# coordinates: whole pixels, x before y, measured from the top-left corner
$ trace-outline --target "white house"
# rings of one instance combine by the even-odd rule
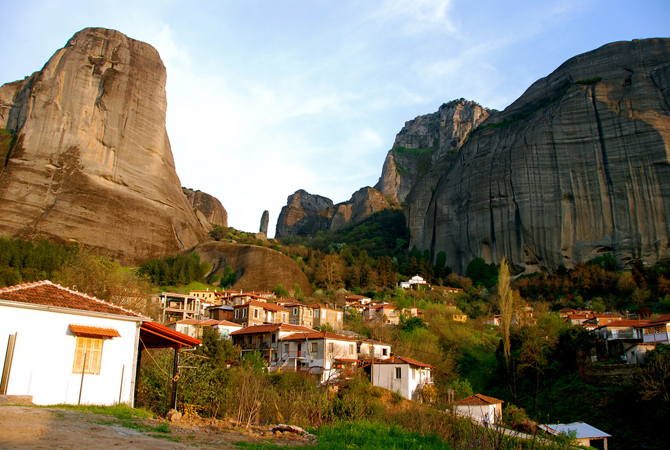
[[[373,354],[375,359],[389,359],[391,356],[391,345],[373,341],[371,340],[365,340],[363,341],[359,341],[358,346],[358,354],[359,358],[365,358],[369,359]]]
[[[150,319],[137,313],[46,281],[32,283],[0,289],[0,361],[4,361],[2,381],[3,395],[31,395],[35,404],[44,405],[64,403],[69,404],[81,403],[110,405],[119,402],[133,404],[136,365],[141,324]]]
[[[184,319],[176,322],[171,322],[166,326],[179,332],[198,339],[202,337],[202,331],[204,327],[211,327],[222,338],[230,339],[230,333],[241,329],[244,326],[225,320],[208,319],[206,320]]]
[[[503,401],[494,398],[479,394],[471,396],[454,403],[456,410],[456,414],[486,424],[500,423],[502,419],[502,405]]]
[[[424,386],[433,384],[433,374],[434,366],[426,364],[408,357],[398,356],[393,356],[391,358],[377,362],[377,360],[371,368],[371,376],[372,384],[395,392],[399,391],[404,398],[411,400],[413,399],[418,400]]]
[[[279,360],[272,363],[271,370],[286,369],[306,371],[310,373],[321,375],[321,382],[325,383],[344,376],[354,371],[358,364],[357,343],[356,339],[328,332],[317,332],[307,333],[299,332],[281,338],[281,347],[279,355]]]
[[[399,287],[404,289],[417,288],[429,288],[430,284],[421,277],[418,274],[406,281],[399,282]]]

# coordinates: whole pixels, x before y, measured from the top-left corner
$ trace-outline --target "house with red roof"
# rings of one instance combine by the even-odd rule
[[[653,343],[670,344],[670,314],[665,314],[654,319],[650,319],[647,324],[643,328],[643,341],[646,343]]]
[[[133,405],[139,355],[145,348],[174,347],[177,361],[179,348],[199,345],[200,341],[154,323],[146,316],[45,280],[0,289],[0,359],[3,369],[0,384],[0,395],[31,396],[33,403],[41,405],[60,404],[94,404],[107,405],[122,403]]]
[[[405,356],[393,356],[390,358],[378,361],[376,360],[370,365],[371,379],[373,385],[387,389],[396,392],[400,392],[403,397],[410,400],[419,400],[423,388],[434,383],[433,376],[434,366],[419,361]]]
[[[276,304],[263,301],[252,300],[246,303],[234,305],[234,314],[232,322],[240,324],[246,327],[253,325],[280,323],[289,323],[289,310],[282,306]]]
[[[609,357],[617,358],[621,358],[632,364],[635,364],[643,360],[643,354],[651,347],[637,345],[643,343],[643,331],[645,326],[650,322],[646,320],[625,320],[621,319],[595,327],[594,331],[598,337],[605,345],[605,349]]]
[[[310,333],[306,332],[297,332],[280,338],[281,346],[280,359],[269,366],[271,370],[286,370],[303,371],[320,376],[321,383],[326,384],[354,373],[358,365],[357,343],[356,339],[329,332],[314,332]]]
[[[247,352],[261,352],[264,359],[270,365],[280,359],[280,355],[281,349],[279,343],[282,337],[295,333],[311,333],[316,331],[311,328],[283,323],[272,323],[268,324],[259,324],[250,326],[234,331],[230,333],[233,343],[241,348],[242,356]]]
[[[184,319],[176,322],[171,322],[166,326],[179,332],[198,339],[202,338],[204,328],[211,327],[217,334],[221,338],[230,339],[229,333],[242,329],[242,325],[227,320],[205,319],[207,320]]]
[[[474,421],[486,424],[492,424],[502,422],[502,405],[503,401],[480,394],[476,394],[453,403],[457,415],[469,418]]]

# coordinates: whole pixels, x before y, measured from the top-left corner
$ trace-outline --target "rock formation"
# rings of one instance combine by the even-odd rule
[[[446,155],[455,155],[466,140],[468,134],[488,117],[490,111],[474,102],[461,99],[443,104],[436,113],[420,116],[411,121],[406,122],[402,130],[397,134],[393,147],[388,153],[384,163],[381,176],[375,188],[381,192],[392,201],[403,202],[411,189],[421,177],[425,175],[440,158]]]
[[[132,264],[193,246],[208,238],[181,190],[165,126],[166,100],[166,71],[157,51],[148,44],[131,39],[117,31],[90,27],[75,34],[64,48],[57,51],[42,69],[24,80],[6,84],[0,88],[0,128],[11,130],[16,140],[0,168],[0,235],[26,238],[43,237],[66,242],[74,241],[104,249],[124,263]]]
[[[191,206],[195,211],[200,213],[206,220],[208,225],[216,225],[224,227],[228,227],[227,220],[227,212],[219,200],[215,197],[198,190],[194,191],[194,190],[182,187],[182,191],[187,198]]]
[[[312,195],[303,190],[300,190],[288,197],[287,206],[283,207],[278,219],[275,238],[280,238],[292,235],[309,236],[325,230],[338,231],[350,224],[360,222],[375,212],[394,207],[381,192],[373,188],[365,187],[354,193],[349,201],[340,203],[334,205],[330,199],[316,195]]]
[[[269,211],[265,210],[262,215],[260,225],[259,232],[267,236],[267,234],[269,223]]]
[[[291,258],[279,252],[268,248],[252,245],[243,245],[230,243],[210,241],[201,243],[190,251],[198,252],[202,260],[212,264],[212,274],[222,274],[226,266],[230,266],[237,275],[237,281],[232,285],[233,289],[253,290],[271,290],[279,284],[288,289],[293,288],[296,283],[300,286],[300,290],[307,295],[313,295],[313,290],[308,280],[296,262]]]
[[[508,258],[516,272],[569,267],[607,252],[612,253],[624,266],[637,256],[652,264],[670,256],[670,39],[648,39],[613,43],[570,59],[548,76],[535,82],[518,100],[501,112],[494,111],[468,138],[456,157],[442,156],[428,175],[418,181],[406,199],[405,211],[412,234],[411,245],[430,250],[433,255],[445,250],[449,266],[462,273],[471,259],[482,257],[488,262],[499,262],[503,256]]]

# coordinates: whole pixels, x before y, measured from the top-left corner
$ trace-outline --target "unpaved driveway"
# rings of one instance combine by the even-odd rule
[[[190,449],[240,449],[234,443],[242,441],[263,443],[269,440],[278,445],[301,446],[311,444],[305,438],[292,433],[276,434],[259,427],[248,429],[234,426],[231,422],[201,419],[185,419],[174,425],[166,426],[163,421],[152,419],[121,420],[109,416],[52,408],[38,408],[18,406],[0,406],[0,450],[53,449],[74,449],[97,450],[110,449],[129,450],[134,449],[157,450]]]

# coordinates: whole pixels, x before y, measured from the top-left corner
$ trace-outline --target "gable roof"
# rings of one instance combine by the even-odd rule
[[[69,309],[77,311],[83,311],[116,315],[137,318],[150,321],[149,317],[143,315],[114,304],[106,302],[83,293],[77,292],[46,280],[36,282],[7,287],[0,289],[0,301],[5,301],[36,305]]]
[[[480,394],[476,394],[456,402],[454,402],[455,405],[470,406],[478,406],[498,404],[505,403],[501,400],[500,400]]]
[[[670,322],[670,314],[665,314],[649,321],[649,326],[655,326],[665,324],[669,322]]]
[[[540,427],[551,433],[556,435],[560,433],[568,435],[572,431],[576,432],[575,439],[592,439],[612,437],[612,436],[586,423],[580,421],[568,424],[562,424],[540,425]]]
[[[303,333],[297,332],[299,333],[294,333],[281,338],[281,340],[305,340],[310,339],[314,340],[319,339],[333,339],[351,341],[356,342],[356,339],[344,336],[329,332],[321,332]]]
[[[605,324],[601,325],[594,329],[611,328],[622,328],[639,327],[643,327],[649,324],[649,321],[645,320],[618,320]]]
[[[243,304],[239,305],[235,305],[234,308],[241,308],[247,306],[252,306],[261,308],[274,311],[283,311],[288,312],[289,310],[279,305],[272,303],[259,302],[253,300]]]
[[[310,328],[296,325],[292,325],[284,323],[279,323],[273,324],[254,325],[243,328],[243,329],[234,331],[229,335],[234,336],[274,332],[278,330],[282,331],[293,332],[306,332],[311,333],[316,332],[315,330]]]

